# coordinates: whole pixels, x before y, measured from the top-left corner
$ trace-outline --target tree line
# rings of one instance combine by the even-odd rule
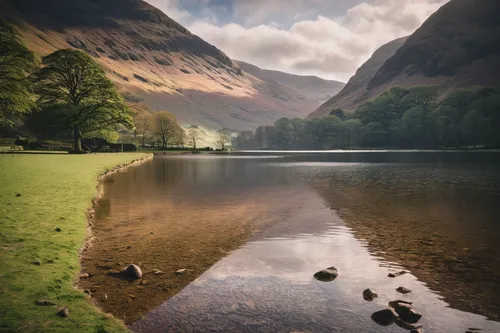
[[[64,140],[72,138],[74,152],[83,152],[82,138],[101,138],[111,142],[117,141],[120,133],[132,133],[134,143],[162,148],[175,147],[183,147],[188,140],[195,146],[199,135],[197,127],[193,126],[187,134],[177,121],[174,115],[166,111],[153,114],[136,113],[132,111],[123,98],[117,91],[113,83],[107,78],[103,69],[88,55],[82,51],[69,49],[59,50],[42,58],[41,63],[37,64],[34,54],[23,44],[16,29],[5,21],[0,20],[0,132],[17,127],[34,135],[40,140]]]
[[[233,146],[238,149],[320,149],[379,148],[411,148],[428,149],[478,147],[500,147],[500,91],[478,86],[456,90],[450,93],[442,100],[438,101],[439,88],[435,86],[416,86],[408,88],[394,87],[384,92],[371,101],[363,103],[352,114],[339,109],[332,110],[329,116],[323,118],[303,119],[294,119],[282,118],[275,122],[273,126],[260,126],[254,131],[242,131],[233,140]]]

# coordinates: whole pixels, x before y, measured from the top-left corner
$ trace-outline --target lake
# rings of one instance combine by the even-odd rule
[[[400,299],[409,300],[423,316],[420,322],[425,332],[500,332],[500,224],[500,154],[492,152],[390,152],[361,151],[357,152],[248,152],[232,155],[158,156],[152,161],[104,180],[105,195],[97,207],[97,217],[93,224],[95,240],[83,259],[83,270],[94,275],[80,286],[90,290],[94,298],[103,309],[124,320],[136,332],[402,332],[399,326],[380,327],[370,319],[372,313],[386,308],[389,301]],[[145,273],[141,281],[125,281],[113,275],[130,263],[139,264]],[[332,265],[340,271],[336,281],[326,283],[315,280],[313,274]],[[367,287],[380,295],[372,303],[363,300],[362,293]],[[412,293],[401,295],[395,291],[401,286],[411,289]],[[402,270],[410,272],[392,279],[387,274]]]

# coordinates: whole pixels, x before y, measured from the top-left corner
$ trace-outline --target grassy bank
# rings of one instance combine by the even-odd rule
[[[86,211],[90,206],[92,197],[96,195],[96,176],[107,169],[146,156],[140,153],[120,154],[68,155],[0,155],[0,332],[121,332],[126,330],[120,322],[97,311],[83,293],[76,290],[73,285],[79,274],[79,250],[85,240],[87,226]],[[66,318],[57,317],[56,312],[63,306],[68,307],[70,316]],[[38,300],[50,300],[58,306],[41,306],[34,304]]]

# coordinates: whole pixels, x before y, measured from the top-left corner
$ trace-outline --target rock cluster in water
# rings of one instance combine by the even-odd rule
[[[414,333],[421,332],[420,330],[422,326],[416,323],[422,318],[422,314],[414,310],[411,302],[400,300],[396,300],[394,301],[390,301],[387,308],[383,310],[378,311],[372,314],[371,318],[378,324],[384,326],[388,326],[394,323],[400,327],[404,329],[412,331]]]

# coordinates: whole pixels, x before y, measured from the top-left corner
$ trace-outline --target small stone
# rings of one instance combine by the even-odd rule
[[[21,195],[22,194],[18,193],[17,192],[16,197],[21,197]]]
[[[130,245],[125,248],[130,249],[133,247],[131,246]]]
[[[396,319],[398,319],[398,315],[393,309],[389,308],[373,313],[371,317],[373,321],[382,326],[388,326],[395,322]]]
[[[56,232],[61,232],[62,230],[62,229],[58,227],[58,228],[55,229]]]
[[[147,285],[148,283],[148,281],[146,280],[141,280],[139,284],[142,285]]]
[[[393,278],[406,274],[407,272],[403,270],[404,271],[397,272],[393,272],[388,274],[388,278],[389,277]]]
[[[181,269],[175,272],[176,275],[181,275],[185,274],[187,270],[185,269]]]
[[[84,274],[80,274],[79,277],[81,280],[90,278],[91,277],[91,273],[82,273]]]
[[[82,291],[90,297],[92,296],[92,294],[90,290],[88,289],[84,289],[86,290]]]
[[[53,302],[48,300],[37,300],[36,303],[36,305],[43,306],[54,306],[57,304]]]
[[[151,272],[155,275],[163,275],[164,273],[164,272],[158,269],[155,269]]]
[[[131,294],[128,295],[128,296],[133,299],[137,298],[136,297],[135,295]]]
[[[416,329],[414,329],[409,332],[411,333],[422,333],[422,329],[420,328]]]
[[[338,270],[334,267],[333,266],[318,272],[314,274],[314,278],[320,281],[325,282],[329,282],[333,281],[337,278],[339,274]]]
[[[42,265],[41,264],[41,261],[38,259],[34,261],[33,260],[32,264],[38,266]]]
[[[398,292],[402,294],[406,294],[411,293],[411,290],[407,288],[403,287],[399,287],[395,290]]]
[[[63,317],[68,317],[69,315],[69,311],[67,307],[64,307],[60,309],[57,313],[58,316]]]
[[[51,260],[47,260],[46,263],[50,264],[54,264],[56,262],[54,260],[50,259]]]
[[[140,267],[136,265],[132,264],[131,263],[122,273],[122,274],[125,278],[134,279],[141,279],[143,275],[142,276],[142,271]]]
[[[372,291],[372,290],[368,288],[369,289],[364,290],[363,293],[363,297],[366,301],[370,301],[370,302],[374,300],[374,299],[378,297],[378,295],[377,293]]]

